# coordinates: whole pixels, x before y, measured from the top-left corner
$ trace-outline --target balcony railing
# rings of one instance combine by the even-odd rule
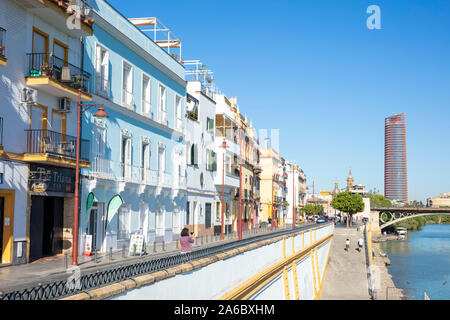
[[[142,172],[142,168],[139,166],[135,166],[128,164],[120,163],[120,166],[121,180],[126,182],[135,183],[141,183],[142,179],[141,176]]]
[[[172,185],[172,176],[170,173],[164,172],[159,171],[158,174],[158,184],[161,186],[168,187]]]
[[[158,171],[156,170],[149,169],[145,168],[141,168],[142,172],[142,181],[147,185],[151,185],[156,186],[158,183]]]
[[[27,53],[28,61],[28,77],[41,77],[43,76],[51,78],[75,89],[81,89],[83,92],[90,93],[90,82],[91,74],[75,66],[60,58],[55,56],[51,53]]]
[[[133,103],[133,93],[124,88],[123,90],[122,88],[122,101],[123,105],[129,108],[131,108]]]
[[[0,27],[0,56],[5,57],[6,57],[6,52],[5,54],[6,48],[6,31],[5,29]]]
[[[142,112],[143,114],[151,117],[152,118],[153,118],[151,110],[151,106],[150,101],[145,98],[143,98],[142,101]]]
[[[109,79],[100,73],[96,73],[95,82],[95,86],[96,94],[97,94],[106,98],[109,98]]]
[[[27,130],[26,130],[27,136],[27,153],[33,153],[37,154],[44,153],[51,154],[73,158],[76,158],[76,144],[77,138],[72,136],[48,130],[38,129]],[[89,161],[90,157],[90,141],[82,139],[80,142],[80,160]]]
[[[113,162],[112,160],[108,160],[100,157],[94,157],[92,161],[91,168],[91,175],[96,177],[99,178],[111,180],[115,180],[115,178],[113,170]]]
[[[164,125],[167,125],[167,112],[165,110],[161,110],[160,108],[159,113],[159,122]]]

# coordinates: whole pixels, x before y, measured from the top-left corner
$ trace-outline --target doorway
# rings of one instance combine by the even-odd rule
[[[32,205],[31,205],[30,228],[30,261],[36,260],[44,257],[51,256],[62,253],[63,245],[63,218],[64,198],[60,197],[35,196],[31,196]]]
[[[104,242],[104,222],[105,224],[104,215],[104,203],[100,203],[94,202],[91,208],[89,216],[89,222],[87,234],[92,235],[92,251],[102,252],[106,251],[106,245]]]
[[[193,231],[196,237],[197,235],[198,237],[198,214],[199,216],[198,209],[198,203],[199,202],[195,201],[193,203]]]

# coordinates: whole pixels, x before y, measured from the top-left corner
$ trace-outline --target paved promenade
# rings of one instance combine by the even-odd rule
[[[358,232],[356,227],[346,229],[344,225],[337,224],[335,230],[328,265],[325,276],[322,294],[319,300],[369,300],[370,298],[368,287],[366,260],[364,249],[360,252],[356,251],[357,246],[357,242],[360,237],[363,238],[363,227]],[[345,242],[347,238],[350,240],[350,248],[348,252],[345,251]]]

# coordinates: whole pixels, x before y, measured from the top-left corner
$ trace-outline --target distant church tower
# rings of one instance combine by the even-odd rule
[[[332,195],[333,199],[336,195],[340,193],[339,187],[339,183],[337,182],[335,182],[335,187],[332,193]]]
[[[351,169],[350,169],[348,178],[347,179],[347,189],[345,190],[350,191],[353,189],[354,184],[354,180],[351,173]]]

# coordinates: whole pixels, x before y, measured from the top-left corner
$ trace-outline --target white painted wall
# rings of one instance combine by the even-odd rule
[[[177,300],[214,300],[221,297],[253,276],[269,267],[282,259],[283,240],[258,248],[206,266],[202,268],[166,279],[144,287],[132,290],[120,295],[110,298],[110,300],[164,300],[168,299]],[[314,298],[314,288],[312,270],[312,262],[309,255],[297,263],[297,271],[300,299],[305,300]],[[259,300],[281,300],[285,298],[283,280],[281,276],[275,278],[266,286],[254,294],[250,299]],[[320,279],[322,279],[330,242],[317,248],[319,264]],[[323,238],[334,231],[334,225],[319,229]],[[288,274],[291,284],[289,288],[293,287],[293,274],[291,269]],[[295,241],[298,245],[302,240],[302,235],[297,235]],[[292,247],[292,240],[287,239],[285,248]],[[316,274],[316,287],[319,288],[319,278]],[[309,237],[309,231],[305,238],[305,248]],[[292,290],[291,299],[296,298]],[[317,241],[321,238],[317,234]]]

